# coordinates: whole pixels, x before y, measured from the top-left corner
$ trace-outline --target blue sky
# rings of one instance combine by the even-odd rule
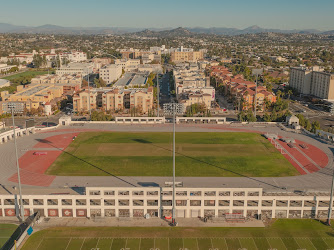
[[[160,0],[64,0],[51,1],[47,0],[0,0],[0,22],[21,25],[36,26],[46,24],[52,24],[64,26],[79,26],[136,27],[226,27],[245,28],[252,25],[258,25],[265,28],[296,29],[313,28],[324,30],[334,30],[334,0],[254,0],[170,0],[166,1]]]

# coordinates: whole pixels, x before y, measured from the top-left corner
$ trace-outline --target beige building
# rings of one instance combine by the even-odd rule
[[[321,71],[319,67],[314,67],[309,69],[305,68],[291,68],[289,86],[297,90],[299,93],[307,95],[312,95],[322,99],[330,100],[334,100],[334,74],[328,73]]]
[[[27,86],[23,88],[22,89],[23,85],[19,86],[18,87],[17,93],[13,94],[8,97],[8,101],[31,101],[40,103],[44,103],[52,101],[53,99],[62,97],[63,93],[63,88],[62,86],[58,86],[46,84],[28,84],[30,85],[25,85]]]
[[[90,109],[100,109],[106,111],[111,111],[111,112],[127,110],[134,108],[136,108],[139,113],[146,113],[153,108],[153,87],[146,88],[130,89],[120,89],[116,88],[112,89],[111,88],[99,89],[91,89],[90,101],[89,98],[89,93],[87,89],[77,94],[73,97],[73,107],[74,111],[80,112],[87,112],[89,109],[88,103],[90,102]]]
[[[122,73],[122,67],[123,66],[119,65],[112,64],[110,65],[105,66],[100,69],[100,75],[99,73],[100,78],[102,78],[105,83],[109,84],[115,81],[120,77],[121,77]]]
[[[92,110],[97,108],[97,92],[92,90],[90,91],[85,89],[85,90],[73,96],[73,110],[79,112],[85,111]],[[89,105],[90,103],[90,107],[89,109]]]
[[[213,99],[212,96],[213,95],[206,93],[201,92],[203,91],[197,91],[195,92],[190,91],[186,92],[182,92],[179,97],[179,103],[184,104],[184,107],[185,109],[190,106],[194,104],[204,104],[208,110],[209,108],[210,110]]]
[[[204,54],[203,51],[176,51],[171,53],[171,60],[176,63],[181,62],[198,62],[196,61],[201,60],[204,58]]]

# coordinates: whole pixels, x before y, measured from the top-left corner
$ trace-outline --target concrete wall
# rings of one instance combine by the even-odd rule
[[[176,212],[178,216],[188,218],[202,216],[224,217],[228,213],[239,213],[246,217],[252,217],[258,214],[262,214],[262,217],[271,218],[326,218],[330,196],[307,194],[300,195],[292,193],[269,194],[262,192],[262,188],[190,188],[176,187]],[[103,188],[97,187],[95,188],[86,188],[86,194],[80,195],[52,194],[54,195],[23,195],[23,199],[29,203],[23,207],[29,213],[40,211],[41,216],[50,217],[92,217],[96,216],[107,217],[142,217],[148,213],[152,216],[169,216],[172,209],[172,187],[113,187]],[[2,195],[0,198],[1,203],[0,208],[0,216],[5,217],[15,216],[15,205],[9,204],[10,200],[14,200],[14,195]]]
[[[0,144],[4,143],[10,140],[13,140],[14,138],[14,132],[11,128],[11,130],[4,132],[0,134]],[[22,129],[15,129],[16,136],[19,137],[26,135],[32,134],[35,133],[35,127],[30,127],[32,128]]]

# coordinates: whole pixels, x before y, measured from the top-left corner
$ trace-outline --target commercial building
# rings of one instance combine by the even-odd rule
[[[230,218],[231,214],[238,215],[237,219],[253,219],[257,218],[266,219],[280,218],[305,219],[327,219],[330,196],[328,192],[304,192],[300,193],[284,191],[280,192],[274,192],[266,191],[261,188],[220,188],[176,187],[175,204],[177,218],[189,218],[208,217],[222,221],[226,221]],[[25,217],[39,211],[40,216],[52,218],[67,217],[89,218],[96,217],[101,218],[105,217],[130,218],[143,218],[147,215],[158,218],[172,216],[173,198],[172,187],[86,187],[82,195],[69,189],[64,193],[49,194],[49,190],[41,191],[37,194],[23,194]],[[0,197],[0,217],[9,219],[16,216],[17,199],[15,194],[3,193]]]
[[[295,89],[300,93],[306,95],[311,95],[323,99],[327,100],[332,101],[334,100],[334,74],[328,73],[321,71],[321,68],[317,67],[311,68],[291,68],[289,86]]]
[[[117,80],[122,74],[122,66],[114,64],[110,64],[112,65],[107,65],[101,68],[100,71],[100,75],[99,73],[100,78],[102,78],[105,83],[109,84]]]

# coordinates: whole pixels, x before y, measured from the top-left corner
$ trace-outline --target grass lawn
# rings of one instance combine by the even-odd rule
[[[3,77],[2,78],[2,79],[13,80],[17,79],[16,78],[28,76],[32,76],[34,77],[39,75],[48,74],[48,71],[27,71],[19,73],[9,76]],[[50,75],[52,71],[49,71]]]
[[[101,132],[89,132],[81,133],[57,159],[46,172],[51,175],[76,176],[106,176],[110,175],[121,176],[172,176],[172,133],[123,133]],[[241,176],[262,177],[295,176],[298,172],[282,154],[267,140],[259,134],[251,133],[176,133],[176,176],[213,177],[236,177]]]
[[[32,78],[37,77],[35,76],[41,75],[48,74],[48,71],[36,71],[30,70],[32,71],[28,71],[19,73],[9,76],[3,77],[3,79],[7,79],[7,80],[11,81],[11,85],[7,87],[4,87],[0,88],[0,92],[3,91],[9,91],[9,93],[12,93],[16,91],[17,90],[17,86],[23,83],[25,84],[28,79],[28,83],[30,83]],[[49,73],[51,74],[51,70]]]
[[[0,249],[3,246],[10,237],[15,230],[16,230],[17,226],[18,225],[10,224],[0,224]]]
[[[185,248],[198,250],[215,248],[220,249],[237,249],[241,248],[250,249],[334,249],[334,228],[326,226],[320,222],[313,220],[300,220],[280,219],[267,228],[207,228],[203,227],[193,228],[170,228],[166,227],[144,228],[139,227],[133,228],[123,227],[60,227],[39,231],[33,234],[24,245],[22,249],[48,249],[46,250],[58,249],[91,249],[95,247],[102,249],[119,249],[123,248],[138,249],[149,249],[153,248],[166,249],[176,249]]]

